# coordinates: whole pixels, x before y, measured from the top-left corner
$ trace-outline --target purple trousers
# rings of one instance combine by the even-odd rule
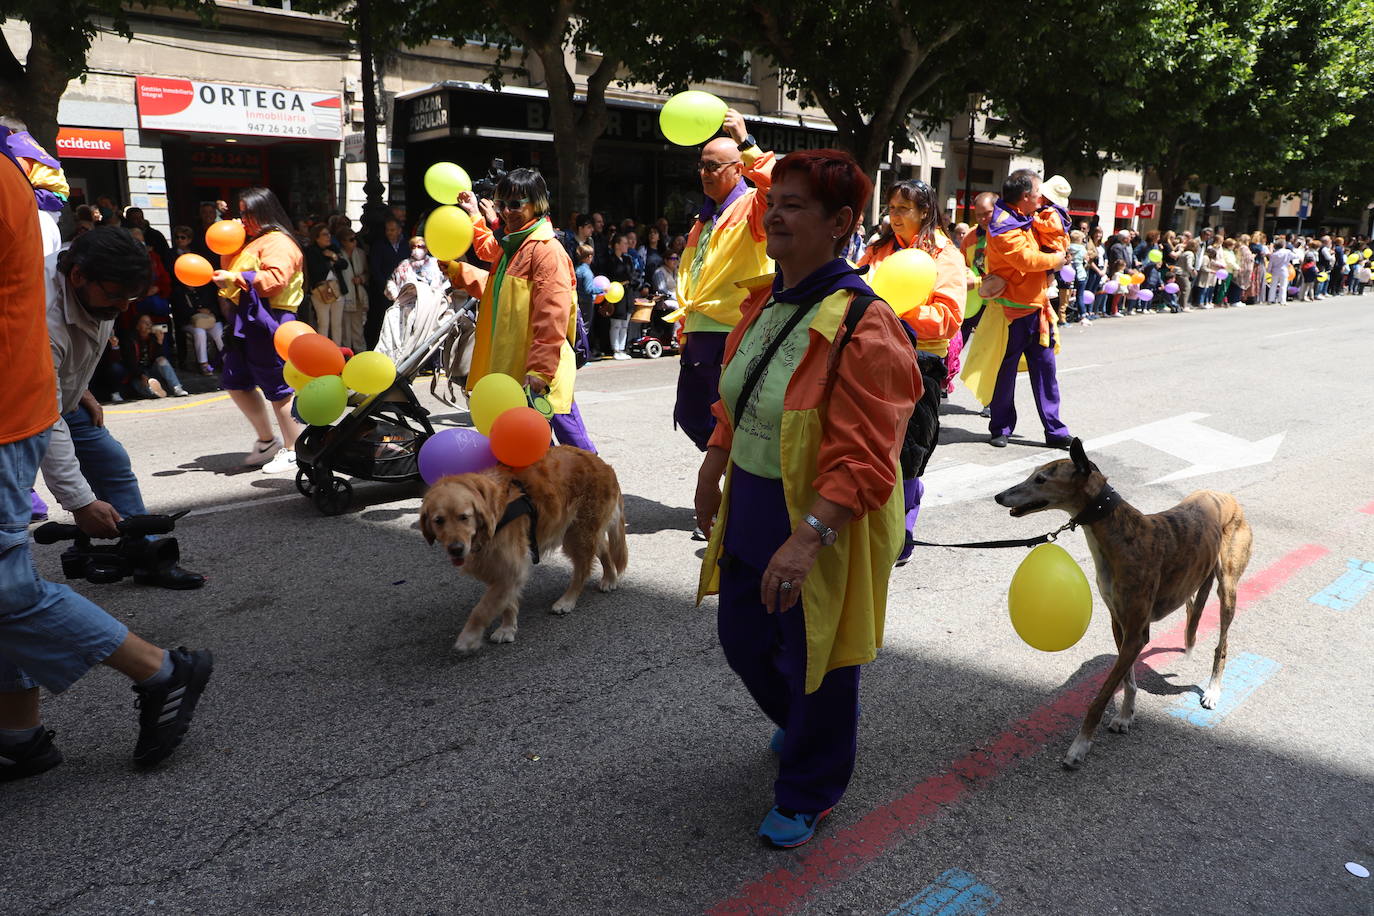
[[[920,510],[920,505],[924,489],[923,482],[918,478],[903,480],[906,514],[906,529],[908,533],[913,532]]]
[[[597,455],[597,450],[591,441],[577,405],[573,400],[570,412],[566,414],[554,414],[551,420],[552,429],[554,437],[559,444],[568,445],[583,449]]]
[[[675,428],[681,428],[702,452],[706,451],[716,421],[710,407],[719,399],[718,387],[726,341],[728,334],[724,332],[694,332],[685,335],[681,356],[676,402],[673,416]]]
[[[1039,342],[1040,312],[1036,310],[1011,322],[1008,327],[1008,343],[997,377],[993,398],[990,405],[991,415],[989,430],[993,436],[1010,436],[1016,427],[1015,388],[1020,357],[1025,354],[1033,397],[1046,436],[1066,436],[1070,431],[1059,418],[1060,399],[1056,373],[1056,360],[1052,341],[1050,347],[1042,347]]]
[[[46,503],[33,489],[30,490],[31,510],[31,517],[34,519],[45,518],[48,513],[48,507]]]
[[[733,470],[729,513],[721,569],[717,630],[727,661],[766,716],[786,732],[775,782],[775,805],[799,812],[818,812],[834,806],[842,797],[852,775],[857,753],[860,668],[853,666],[831,670],[814,693],[805,693],[806,660],[805,609],[800,602],[782,614],[768,614],[759,596],[761,578],[771,556],[791,533],[781,482],[751,475],[736,466]]]

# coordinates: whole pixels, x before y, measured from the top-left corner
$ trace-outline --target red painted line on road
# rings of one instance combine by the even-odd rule
[[[1374,502],[1372,502],[1358,510],[1362,513],[1367,514],[1374,515]]]
[[[1110,666],[1106,664],[1060,692],[1045,704],[948,766],[945,771],[916,784],[908,793],[870,812],[855,823],[811,843],[791,867],[781,867],[742,887],[738,894],[707,909],[708,916],[780,916],[795,911],[809,896],[837,886],[902,840],[917,834],[958,802],[995,782],[1022,760],[1040,752],[1048,743],[1076,729]],[[1292,577],[1330,552],[1325,546],[1309,544],[1285,554],[1263,570],[1243,581],[1237,591],[1237,612],[1273,594]],[[1151,642],[1147,652],[1182,646],[1187,616],[1180,613],[1178,624]],[[1198,634],[1208,633],[1218,625],[1218,614],[1215,601],[1205,610]]]

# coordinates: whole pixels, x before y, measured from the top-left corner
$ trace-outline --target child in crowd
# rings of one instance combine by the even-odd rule
[[[1073,291],[1073,300],[1079,312],[1079,321],[1083,320],[1087,310],[1082,301],[1087,281],[1087,249],[1084,241],[1085,237],[1083,232],[1077,228],[1070,232],[1070,243],[1068,247],[1069,263],[1074,272]],[[1060,319],[1064,321],[1064,310],[1061,306]]]
[[[1118,317],[1121,313],[1122,304],[1125,300],[1126,286],[1124,275],[1125,263],[1123,259],[1117,258],[1111,260],[1107,275],[1109,281],[1115,281],[1118,285],[1118,292],[1110,296],[1108,305],[1103,311],[1111,317]]]
[[[1300,301],[1314,301],[1319,271],[1315,253],[1309,250],[1305,255],[1300,271],[1301,289],[1299,297]]]
[[[1354,273],[1354,291],[1356,295],[1362,295],[1365,287],[1370,283],[1372,273],[1369,260],[1365,260],[1360,262]]]
[[[1210,246],[1205,249],[1198,269],[1197,280],[1197,286],[1199,290],[1199,307],[1203,309],[1210,309],[1214,308],[1212,300],[1216,284],[1216,272],[1220,266],[1216,247]]]

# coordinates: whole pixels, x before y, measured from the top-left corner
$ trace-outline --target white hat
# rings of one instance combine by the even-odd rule
[[[1042,182],[1040,194],[1061,208],[1067,208],[1072,188],[1067,179],[1060,175],[1056,175]]]

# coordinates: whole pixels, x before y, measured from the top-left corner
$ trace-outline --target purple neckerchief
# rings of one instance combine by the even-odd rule
[[[989,222],[988,231],[990,235],[997,236],[1012,231],[1029,229],[1033,221],[1033,216],[1024,216],[999,198],[994,205],[994,212]]]
[[[840,290],[850,290],[860,294],[875,295],[861,275],[868,267],[856,268],[843,258],[836,258],[813,272],[796,285],[789,288],[783,288],[783,278],[780,272],[774,277],[772,297],[774,301],[789,304],[812,305]]]
[[[47,166],[60,169],[60,164],[40,148],[26,132],[12,132],[5,128],[0,128],[0,150],[21,170],[27,181],[28,173],[17,157],[22,157],[36,160]],[[66,201],[59,195],[47,189],[32,188],[39,209],[51,212],[59,212],[66,206]]]
[[[715,200],[707,196],[698,214],[697,219],[703,222],[710,222],[716,217],[718,213],[722,213],[743,194],[749,189],[743,179],[739,179],[735,187],[722,204],[717,205]]]
[[[1051,209],[1059,216],[1064,232],[1069,233],[1071,226],[1071,222],[1068,214],[1066,210],[1058,205],[1047,201],[1043,207]]]
[[[22,157],[34,160],[48,167],[61,170],[61,164],[36,143],[27,131],[22,132],[13,132],[8,141],[9,148],[14,156]]]
[[[7,128],[0,126],[0,153],[13,162],[16,167],[20,169],[21,173],[27,176],[27,173],[23,166],[18,161],[15,154],[11,152],[10,145],[11,140],[15,135]]]
[[[264,302],[253,284],[257,271],[242,271],[241,275],[247,286],[246,290],[241,291],[238,304],[234,307],[230,325],[230,336],[242,339],[247,339],[249,327],[260,329],[270,339],[274,336],[278,327],[286,321],[295,320],[295,313],[288,313],[280,320],[272,314],[272,310],[268,304]],[[244,305],[244,292],[248,297],[248,305]]]

